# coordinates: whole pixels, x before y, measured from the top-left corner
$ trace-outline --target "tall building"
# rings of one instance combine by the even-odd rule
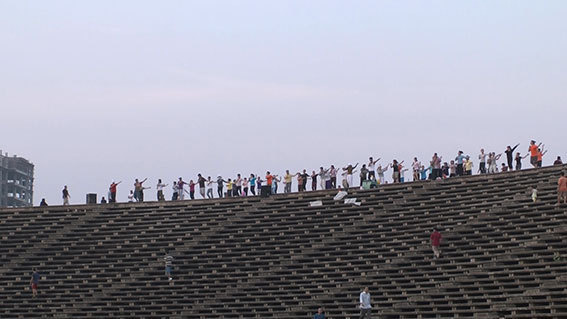
[[[4,156],[0,149],[0,207],[14,207],[33,206],[33,183],[34,165],[26,159],[15,156],[9,157],[7,152]]]

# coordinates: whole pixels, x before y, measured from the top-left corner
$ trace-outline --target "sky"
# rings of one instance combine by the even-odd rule
[[[544,142],[548,151],[543,165],[552,163],[556,156],[566,156],[567,44],[567,1],[341,1],[321,0],[299,1],[166,1],[59,1],[0,0],[0,150],[30,159],[35,165],[34,204],[45,198],[50,205],[61,204],[61,189],[68,184],[72,203],[84,203],[86,192],[105,196],[111,181],[123,181],[118,190],[118,201],[125,201],[135,178],[148,178],[146,199],[153,199],[158,177],[170,184],[179,177],[195,180],[197,173],[212,177],[256,174],[294,172],[367,161],[369,156],[380,157],[384,165],[394,159],[409,161],[415,156],[426,163],[436,151],[446,159],[454,158],[460,149],[476,158],[480,148],[501,153],[507,145],[521,144],[519,148],[525,154],[530,139]]]

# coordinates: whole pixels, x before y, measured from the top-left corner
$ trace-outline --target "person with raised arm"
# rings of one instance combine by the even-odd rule
[[[481,174],[485,174],[487,172],[486,167],[486,159],[487,155],[485,153],[484,149],[482,149],[480,150],[480,154],[478,157],[480,161],[479,168],[478,172]]]
[[[352,187],[353,183],[353,174],[354,170],[358,165],[360,163],[358,163],[354,166],[351,165],[353,164],[350,164],[342,169],[345,173],[346,171],[346,179],[349,186],[350,187]]]
[[[507,161],[508,167],[510,171],[513,170],[513,153],[516,148],[521,144],[519,143],[512,147],[508,145],[505,151],[505,153],[507,157]]]
[[[381,165],[378,165],[377,169],[378,181],[379,184],[385,184],[385,178],[384,173],[388,170],[391,165],[392,164],[387,164],[383,169]]]
[[[524,156],[522,157],[520,153],[521,152],[517,152],[515,156],[516,170],[521,170],[522,166],[522,160],[529,156],[530,154],[528,153]]]
[[[312,184],[311,182],[312,187],[312,191],[316,191],[317,189],[317,176],[320,175],[313,170],[311,175],[310,176],[311,180],[312,178]]]
[[[331,165],[329,171],[330,178],[331,188],[334,189],[338,186],[336,186],[337,176],[337,169],[333,166],[335,165]]]
[[[376,163],[382,158],[379,158],[375,160],[373,160],[373,157],[369,157],[369,162],[367,166],[368,172],[368,179],[370,179],[373,177],[375,177],[375,167]]]
[[[547,150],[544,151],[544,148],[545,144],[544,144],[540,147],[542,148],[538,148],[537,159],[537,167],[541,168],[542,167],[542,163],[543,157],[547,152]]]
[[[222,178],[223,177],[219,175],[216,182],[217,184],[217,190],[219,198],[223,198],[224,196],[223,188],[224,184],[222,183],[228,183]]]
[[[214,198],[213,191],[213,184],[216,182],[211,179],[211,176],[208,176],[208,178],[206,181],[206,194],[208,199],[212,199]]]
[[[542,143],[540,143],[536,145],[536,141],[535,140],[531,140],[530,145],[528,149],[528,151],[530,154],[530,163],[532,164],[533,168],[537,168],[538,166],[538,150]]]
[[[413,181],[419,181],[420,179],[420,174],[421,162],[418,161],[417,157],[414,157],[414,160],[411,167],[412,167],[413,177]]]
[[[109,188],[110,194],[109,201],[110,203],[114,203],[116,202],[117,186],[122,182],[120,181],[117,183],[113,181],[110,186]]]
[[[144,190],[143,184],[147,179],[146,177],[144,180],[140,181],[137,179],[135,179],[134,188],[134,198],[139,202],[143,202],[144,198],[143,199],[144,194],[143,193],[143,188]]]
[[[290,174],[289,170],[286,170],[286,174],[284,176],[284,182],[285,184],[284,189],[284,193],[291,193],[292,185],[292,181],[293,177],[297,176],[299,173],[294,174]]]
[[[322,190],[324,190],[328,188],[327,185],[327,181],[331,180],[330,179],[329,172],[330,169],[325,170],[321,165],[320,170],[320,172],[318,173],[320,180],[321,191]]]
[[[158,182],[156,186],[157,194],[157,200],[160,201],[164,201],[165,199],[164,195],[163,190],[169,184],[164,184],[161,179],[158,179]]]

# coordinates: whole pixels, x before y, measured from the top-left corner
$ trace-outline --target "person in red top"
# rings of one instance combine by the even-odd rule
[[[567,177],[565,177],[565,173],[563,172],[562,172],[560,177],[558,180],[558,205],[560,204],[561,200],[562,198],[565,204],[567,204]]]
[[[272,186],[273,179],[273,175],[271,175],[269,171],[267,171],[266,176],[267,187],[268,186]]]
[[[538,153],[538,149],[541,145],[541,143],[537,145],[534,143],[536,143],[533,139],[530,143],[529,149],[530,155],[530,162],[535,169],[537,167]]]
[[[438,229],[433,229],[433,231],[430,237],[432,248],[435,258],[439,258],[441,253],[439,248],[442,238],[442,237],[441,233],[436,230]]]
[[[110,185],[109,189],[110,191],[110,195],[109,202],[112,203],[116,202],[116,199],[117,187],[121,182],[120,180],[118,183],[114,182]]]

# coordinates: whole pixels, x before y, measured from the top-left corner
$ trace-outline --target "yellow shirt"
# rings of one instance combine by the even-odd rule
[[[285,183],[291,183],[292,181],[292,177],[294,177],[290,174],[286,174],[284,177]]]
[[[227,185],[227,190],[232,190],[233,184],[232,180],[231,182],[228,182]]]
[[[468,170],[472,170],[473,163],[472,160],[468,160],[465,164],[465,170],[470,171]]]

